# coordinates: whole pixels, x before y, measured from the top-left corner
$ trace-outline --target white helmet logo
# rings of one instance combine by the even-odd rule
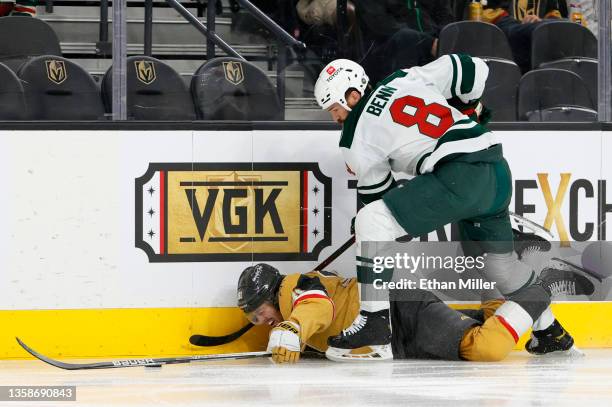
[[[329,82],[335,78],[339,73],[343,71],[343,68],[341,67],[337,69],[336,69],[332,66],[325,71],[330,75],[326,80]],[[331,74],[330,72],[331,70]]]

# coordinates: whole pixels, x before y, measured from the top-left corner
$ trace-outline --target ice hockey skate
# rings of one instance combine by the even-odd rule
[[[543,270],[535,284],[541,285],[553,297],[561,295],[591,295],[594,291],[594,286],[589,279],[582,275],[581,270],[557,259],[553,258],[547,267]],[[540,356],[547,355],[568,356],[572,357],[579,356],[585,356],[583,352],[575,346],[573,337],[569,334],[559,322],[555,319],[553,323],[546,329],[539,331],[533,331],[530,338],[526,343],[525,348],[529,353]]]
[[[329,348],[326,352],[326,357],[331,360],[340,362],[351,361],[374,361],[393,360],[393,354],[391,348],[391,333],[388,308],[375,312],[369,312],[362,310],[350,326],[335,337],[330,337],[328,341]]]

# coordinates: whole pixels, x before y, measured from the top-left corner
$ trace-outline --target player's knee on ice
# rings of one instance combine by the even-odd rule
[[[481,361],[490,362],[501,361],[511,352],[515,345],[514,339],[508,331],[496,317],[491,317],[485,321],[483,325],[473,327],[466,331],[460,345],[460,355],[462,359],[473,361]]]

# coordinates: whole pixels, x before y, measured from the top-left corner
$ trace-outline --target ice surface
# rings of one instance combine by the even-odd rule
[[[64,371],[34,360],[20,361],[0,361],[0,385],[77,385],[77,402],[52,403],[48,402],[0,402],[0,406],[33,406],[37,405],[70,406],[231,406],[308,405],[343,406],[354,405],[382,406],[391,405],[414,406],[514,406],[520,407],[573,406],[585,407],[612,406],[612,349],[598,350],[588,349],[584,358],[535,358],[524,352],[514,352],[505,361],[497,363],[480,363],[419,360],[372,363],[339,364],[323,360],[304,360],[296,365],[277,366],[267,359],[237,361],[197,362],[187,365],[173,365],[156,368],[137,367],[121,369],[78,371]]]

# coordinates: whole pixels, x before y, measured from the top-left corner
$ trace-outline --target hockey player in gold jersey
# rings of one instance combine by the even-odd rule
[[[478,310],[453,310],[432,293],[424,290],[392,290],[390,306],[392,333],[393,358],[460,359],[474,361],[497,361],[506,357],[519,339],[548,306],[553,295],[591,295],[594,290],[593,284],[585,277],[572,270],[555,268],[545,268],[534,285],[522,289],[509,300],[492,300],[484,302]],[[327,339],[350,326],[360,310],[356,278],[344,278],[330,272],[320,271],[282,276],[278,270],[267,264],[261,263],[244,269],[238,283],[238,304],[252,323],[258,325],[267,324],[273,326],[267,347],[276,363],[296,363],[305,345],[323,352],[328,348]],[[352,349],[350,360],[359,360],[360,353],[369,359],[376,359],[377,355],[369,349]]]

